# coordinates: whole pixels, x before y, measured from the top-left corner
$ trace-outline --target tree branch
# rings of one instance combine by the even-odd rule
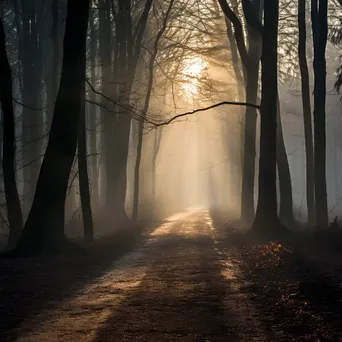
[[[196,109],[195,110],[176,115],[168,120],[160,123],[156,123],[150,122],[149,123],[154,125],[156,127],[164,126],[167,125],[180,118],[183,117],[195,114],[195,113],[202,112],[225,105],[230,105],[243,106],[256,108],[256,109],[260,110],[260,105],[252,104],[250,103],[240,102],[224,101],[212,105],[207,107]]]

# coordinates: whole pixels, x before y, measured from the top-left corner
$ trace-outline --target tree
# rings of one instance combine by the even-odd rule
[[[15,155],[16,151],[15,132],[15,123],[12,98],[12,82],[11,71],[6,52],[5,32],[2,21],[0,19],[0,98],[3,116],[3,140],[2,163],[7,210],[9,225],[9,233],[8,248],[13,248],[17,242],[21,233],[23,226],[23,221],[20,203],[17,188],[15,170]]]
[[[132,219],[137,221],[138,214],[139,192],[139,175],[142,152],[143,137],[144,121],[146,120],[147,112],[149,108],[150,99],[152,91],[153,83],[153,78],[154,66],[155,62],[158,52],[159,46],[159,42],[167,27],[169,16],[173,6],[174,0],[170,0],[168,7],[163,17],[162,21],[162,25],[157,34],[155,38],[151,55],[148,66],[148,80],[147,91],[145,97],[144,105],[139,123],[138,135],[137,154],[135,166],[134,181],[134,187],[133,210]]]
[[[255,219],[252,226],[252,231],[258,231],[268,233],[281,226],[277,213],[276,171],[276,156],[277,154],[275,141],[277,137],[277,122],[278,70],[277,64],[278,32],[279,0],[265,0],[264,5],[264,22],[262,52],[262,92],[260,117],[260,147],[258,195],[258,201]]]
[[[89,182],[87,160],[87,147],[86,130],[85,95],[85,82],[83,82],[83,87],[80,100],[81,104],[80,111],[80,123],[78,141],[78,161],[79,183],[82,214],[84,230],[84,238],[85,242],[90,243],[93,241],[94,233],[93,221],[91,204],[89,186]],[[85,73],[86,69],[85,60],[84,58],[84,73],[83,78],[85,81]]]
[[[326,117],[325,113],[326,97],[326,62],[325,53],[327,41],[328,28],[327,13],[327,0],[311,0],[311,14],[314,50],[314,59],[313,63],[314,75],[314,109],[313,113],[314,119],[314,159],[315,181],[316,222],[317,226],[324,229],[328,227],[328,209],[327,200],[326,177]]]
[[[40,156],[42,152],[42,135],[43,119],[42,112],[38,109],[42,107],[42,96],[41,92],[42,88],[43,57],[42,40],[42,36],[40,30],[40,24],[42,13],[43,1],[25,0],[21,0],[21,15],[17,14],[21,20],[18,23],[17,29],[19,33],[19,50],[20,62],[22,73],[22,98],[25,105],[23,108],[23,163],[31,166],[24,168],[24,204],[23,209],[25,216],[27,215],[33,198],[35,186],[38,178],[40,163]]]
[[[220,5],[228,20],[233,24],[236,43],[238,48],[243,66],[244,73],[244,77],[246,84],[246,103],[256,103],[258,98],[259,78],[259,63],[261,52],[262,37],[261,10],[262,4],[258,2],[254,4],[252,9],[244,0],[244,12],[247,24],[248,53],[244,42],[242,25],[240,20],[224,0],[219,0]],[[245,124],[244,141],[243,145],[244,151],[241,203],[241,219],[246,224],[252,223],[254,216],[254,189],[256,146],[256,135],[257,109],[247,105],[245,113]],[[290,224],[294,224],[292,189],[291,178],[282,129],[281,118],[280,113],[277,117],[278,122],[277,137],[277,162],[280,187],[280,215],[282,220]],[[233,60],[235,64],[234,69],[239,65]],[[228,39],[229,37],[229,26],[228,28]]]
[[[315,220],[315,211],[314,188],[314,164],[313,147],[312,124],[312,119],[310,95],[309,73],[308,69],[306,53],[306,0],[298,0],[298,26],[299,30],[298,39],[298,54],[301,78],[302,101],[304,125],[306,161],[306,192],[308,215],[308,223],[310,226],[314,224]]]
[[[280,194],[279,213],[279,217],[282,223],[289,227],[293,227],[295,224],[293,209],[293,203],[292,184],[289,164],[287,156],[286,148],[284,140],[282,124],[280,107],[279,94],[277,100],[277,140],[276,144],[277,150],[277,161],[276,159],[279,182]]]
[[[98,184],[99,180],[98,165],[97,140],[97,122],[96,109],[94,103],[88,105],[89,110],[90,132],[89,131],[90,141],[91,165],[91,176],[92,198],[93,208],[98,206],[98,202],[99,188]],[[95,11],[93,10],[91,14],[90,21],[90,83],[95,85],[95,80],[97,49],[97,45],[98,35],[95,29],[94,25],[95,15],[94,16]],[[89,100],[96,103],[96,95],[92,90],[89,96]]]
[[[103,150],[105,157],[106,179],[106,210],[111,220],[115,220],[116,224],[125,224],[128,219],[125,209],[127,178],[126,174],[131,122],[131,110],[130,102],[138,63],[140,59],[141,50],[152,2],[152,0],[147,0],[142,3],[120,0],[112,3],[106,0],[101,2],[99,15],[100,37],[100,51],[103,80],[103,93],[107,95],[107,99],[104,104],[109,106],[110,113],[103,113],[103,125],[104,129]],[[114,30],[110,24],[110,12],[114,18]],[[132,8],[132,4],[138,6]],[[133,18],[133,12],[137,17]]]
[[[48,144],[39,176],[32,206],[21,237],[18,244],[13,253],[17,255],[27,255],[59,252],[66,247],[67,241],[64,235],[64,208],[70,170],[75,156],[79,129],[79,123],[81,108],[82,91],[84,86],[84,74],[86,50],[86,38],[90,0],[85,0],[81,2],[74,0],[68,0],[67,15],[64,41],[62,70],[61,77]]]

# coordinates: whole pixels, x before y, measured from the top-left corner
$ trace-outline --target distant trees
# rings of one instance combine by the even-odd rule
[[[152,1],[148,0],[142,3],[134,4],[129,1],[120,0],[111,4],[108,0],[103,0],[101,4],[99,15],[100,35],[100,51],[103,80],[103,93],[109,97],[112,102],[104,101],[104,105],[108,106],[115,114],[103,112],[104,141],[104,147],[106,175],[106,209],[110,219],[114,219],[117,224],[125,224],[128,219],[125,207],[127,180],[126,172],[129,143],[129,136],[131,124],[130,100],[136,71],[139,60]],[[111,12],[114,18],[114,29],[111,28]],[[133,13],[137,14],[137,18],[133,18]]]
[[[148,80],[147,89],[141,116],[139,123],[138,130],[137,153],[134,172],[134,187],[133,208],[132,219],[137,221],[138,215],[139,191],[139,176],[141,159],[142,155],[143,133],[144,125],[149,107],[150,99],[152,92],[153,88],[154,66],[158,52],[159,48],[159,43],[167,27],[168,22],[171,10],[173,6],[174,0],[170,0],[170,1],[166,10],[165,13],[162,13],[162,23],[160,29],[158,30],[153,43],[151,54],[147,67],[148,69]],[[151,167],[155,168],[155,165]]]

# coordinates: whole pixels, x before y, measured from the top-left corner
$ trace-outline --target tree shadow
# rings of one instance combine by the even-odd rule
[[[126,253],[131,251],[144,240],[154,225],[150,224],[148,228],[121,229],[110,235],[100,238],[82,254],[74,255],[64,255],[41,258],[4,258],[0,259],[1,274],[0,281],[0,341],[15,341],[23,331],[19,329],[25,320],[34,316],[47,309],[51,309],[51,304],[73,297],[75,293],[105,273],[112,266],[114,262]]]
[[[102,327],[98,329],[95,341],[126,341],[139,339],[143,341],[206,340],[238,341],[242,333],[243,325],[233,308],[237,303],[229,299],[227,292],[227,282],[222,275],[222,266],[219,262],[219,258],[212,239],[208,236],[193,238],[181,237],[171,233],[167,238],[155,242],[149,253],[150,267],[148,272],[137,287],[130,291],[125,300],[115,309]]]

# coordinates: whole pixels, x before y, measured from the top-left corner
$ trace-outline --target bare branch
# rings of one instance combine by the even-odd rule
[[[212,105],[207,107],[196,109],[192,111],[186,112],[175,116],[166,121],[159,123],[148,122],[156,127],[168,125],[177,119],[183,117],[195,114],[195,113],[202,112],[225,105],[234,105],[239,106],[252,107],[257,109],[260,110],[260,105],[252,104],[251,103],[239,102],[224,101]]]

